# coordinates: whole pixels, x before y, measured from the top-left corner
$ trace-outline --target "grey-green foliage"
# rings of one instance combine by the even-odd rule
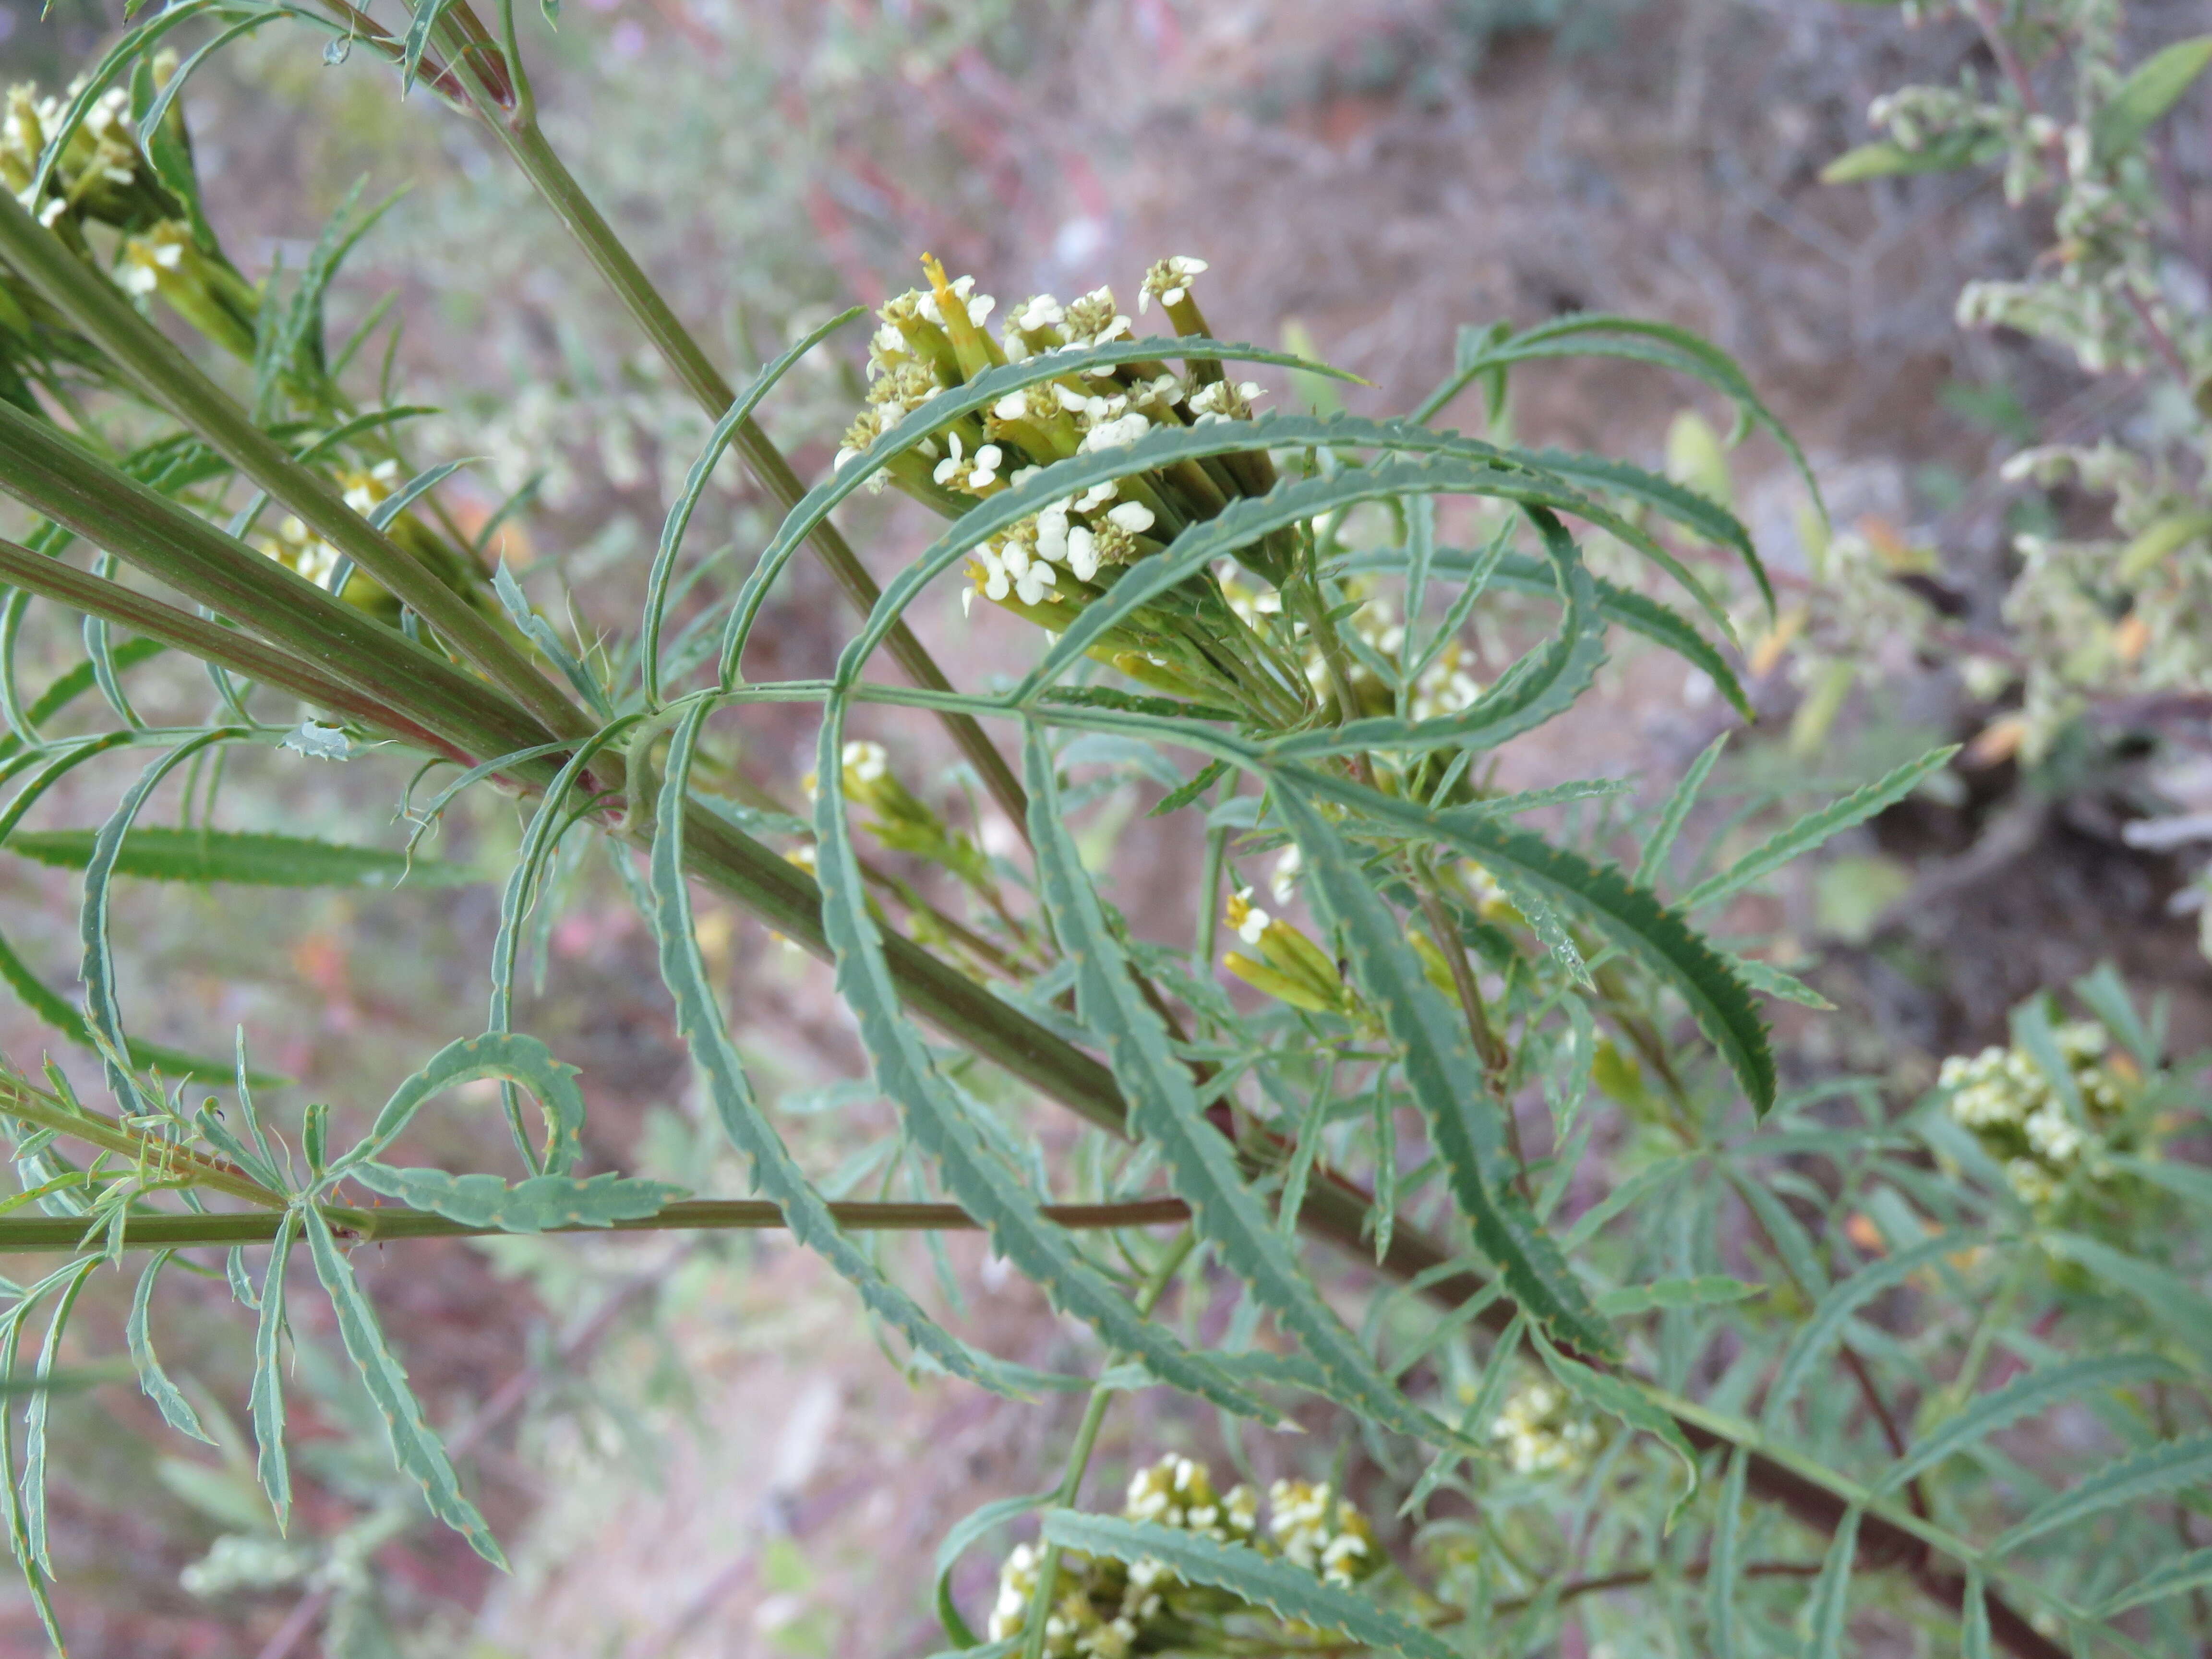
[[[2004,421],[2014,449],[1996,465],[2002,484],[2054,493],[2071,488],[2101,499],[2090,519],[2044,514],[2018,520],[2010,539],[2018,569],[2005,600],[2008,646],[1971,664],[1978,696],[2021,685],[2027,756],[2041,757],[2093,703],[2201,684],[2206,664],[2200,617],[2212,562],[2212,509],[2203,483],[2212,453],[2212,337],[2185,243],[2188,123],[2202,122],[2212,40],[2189,10],[2104,0],[2031,0],[2003,7],[1947,0],[1913,10],[1922,24],[1958,23],[1979,33],[1987,50],[1952,82],[1891,87],[1875,98],[1868,118],[1884,135],[1837,158],[1824,176],[1839,189],[1923,172],[1992,176],[2047,243],[2018,269],[1989,270],[1966,285],[1956,307],[1962,327],[2013,330],[2055,349],[2107,388],[2115,416],[2039,434],[2024,411]],[[1853,655],[1877,631],[1932,640],[1938,619],[1896,586],[1862,537],[1847,534],[1826,551],[1830,585],[1815,630],[1815,658],[1848,676]]]
[[[1254,415],[1243,374],[1339,371],[1212,336],[1186,260],[1146,278],[1173,332],[1139,337],[1108,295],[999,312],[933,270],[931,289],[893,301],[870,339],[871,400],[810,490],[752,423],[804,386],[820,392],[834,325],[803,332],[742,394],[720,383],[543,143],[463,0],[364,50],[492,116],[519,160],[665,353],[693,407],[655,435],[697,459],[668,480],[672,505],[634,629],[574,595],[572,629],[441,513],[459,464],[404,453],[410,409],[362,406],[319,301],[357,235],[349,202],[300,285],[234,283],[177,137],[185,100],[159,109],[158,157],[111,120],[39,163],[64,186],[51,227],[0,197],[9,303],[38,307],[38,328],[9,336],[0,489],[56,514],[0,604],[0,846],[83,875],[82,1013],[0,946],[0,971],[63,1036],[94,1047],[112,1103],[88,1103],[68,1082],[0,1073],[25,1214],[79,1253],[0,1308],[11,1374],[27,1323],[46,1318],[21,1442],[2,1436],[10,1539],[36,1595],[52,1576],[45,1485],[57,1460],[46,1404],[67,1322],[92,1278],[156,1225],[165,1253],[137,1280],[124,1339],[142,1386],[179,1432],[220,1439],[155,1334],[168,1285],[243,1236],[223,1267],[252,1309],[252,1471],[281,1533],[295,1506],[288,1392],[307,1346],[289,1315],[319,1294],[404,1499],[380,1493],[342,1534],[359,1543],[430,1514],[501,1561],[450,1424],[410,1383],[407,1329],[386,1328],[356,1262],[411,1234],[696,1225],[720,1167],[701,1156],[682,1182],[594,1167],[590,1079],[517,1029],[517,981],[597,845],[650,928],[712,1124],[797,1243],[818,1253],[908,1367],[1015,1396],[1095,1390],[1075,1459],[1042,1523],[1047,1545],[1170,1574],[1189,1645],[1233,1651],[1258,1609],[1364,1650],[1422,1655],[1554,1645],[1569,1617],[1626,1653],[1669,1616],[1679,1646],[1769,1647],[1794,1615],[1807,1652],[1839,1654],[1860,1607],[1928,1593],[1969,1644],[2120,1610],[2180,1634],[2201,1567],[2165,1524],[2206,1466],[2198,1234],[2161,1226],[2202,1182],[2157,1166],[2185,1111],[2155,1022],[2108,971],[2073,994],[2131,1056],[2078,1081],[2056,1024],[2033,1009],[2020,1023],[2078,1121],[1997,1124],[2045,1159],[2025,1186],[1956,1078],[1924,1101],[1885,1103],[1870,1084],[1797,1089],[1783,1078],[1761,998],[1820,1001],[1748,942],[1708,938],[1695,917],[1893,804],[1947,763],[1945,750],[1828,801],[1759,801],[1745,852],[1699,851],[1708,795],[1726,783],[1717,744],[1673,792],[1602,780],[1507,793],[1491,764],[1506,745],[1549,738],[1599,684],[1609,651],[1667,650],[1747,707],[1701,546],[1765,588],[1749,533],[1725,507],[1631,465],[1443,428],[1462,401],[1495,415],[1516,377],[1577,355],[1688,376],[1802,461],[1742,372],[1678,329],[1610,316],[1475,329],[1416,416]],[[490,939],[487,1026],[333,1100],[274,1104],[249,1070],[179,1058],[135,1041],[141,993],[118,973],[132,878],[288,887],[458,881],[473,872],[385,850],[377,825],[325,842],[232,821],[233,769],[293,787],[340,758],[412,802],[408,766],[444,769],[418,830],[495,791],[532,798]],[[1299,1542],[1301,1504],[1328,1535],[1340,1473],[1285,1489],[1274,1532],[1083,1514],[1097,1415],[1123,1389],[1162,1384],[1245,1420],[1243,1433],[1337,1407],[1367,1475],[1404,1498],[1419,1545],[1351,1571]],[[804,1113],[763,1085],[702,940],[701,900],[732,904],[833,966],[875,1085],[897,1109],[893,1139],[832,1090]],[[1060,1311],[1091,1334],[1042,1373],[987,1352],[856,1221],[842,1183],[888,1170],[882,1201],[950,1201]],[[749,647],[807,550],[839,558],[834,518],[860,491],[896,486],[950,521],[900,564],[844,638],[832,676],[759,683]],[[1034,628],[1024,672],[997,688],[892,683],[878,671],[903,623],[949,578],[984,631]],[[688,532],[727,446],[751,457],[787,511],[735,555],[686,556]],[[254,379],[251,410],[171,362],[87,262],[51,247],[115,248],[127,289]],[[820,709],[811,814],[744,754],[757,704]],[[995,842],[928,774],[933,720],[976,721],[1000,751],[967,750],[1012,841]],[[2034,1414],[2100,1407],[2118,1446],[2013,1462],[1997,1431]],[[137,714],[159,652],[193,654],[218,673],[202,719],[153,726]],[[1187,1205],[1189,1231],[1174,1247],[1147,1230],[1064,1225],[1055,1203]],[[122,749],[146,750],[96,827],[33,822]],[[1139,886],[1110,830],[1142,794],[1176,850]],[[252,635],[108,581],[125,555],[164,585],[235,606]],[[1225,1337],[1154,1302],[1175,1285],[1234,1285]],[[114,423],[113,459],[56,442],[44,398]],[[188,7],[162,13],[107,55],[103,75],[145,55]],[[496,1168],[425,1163],[438,1146],[514,1144]],[[32,638],[84,659],[33,694]],[[321,516],[317,533],[252,538],[264,508]],[[988,1529],[1042,1500],[987,1510],[955,1532],[949,1563]],[[263,1539],[292,1576],[336,1544]],[[834,1173],[802,1133],[818,1115],[849,1146]],[[1154,937],[1156,903],[1195,896],[1196,925]],[[1873,1565],[1925,1550],[1975,1579]],[[183,822],[142,823],[183,781]],[[201,7],[228,21],[276,19],[258,6]]]

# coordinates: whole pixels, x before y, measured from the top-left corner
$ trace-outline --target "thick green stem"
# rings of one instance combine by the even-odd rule
[[[560,737],[580,736],[592,729],[589,720],[523,655],[487,617],[347,505],[337,485],[295,459],[137,313],[114,286],[43,228],[7,191],[0,194],[0,257],[99,347],[149,398],[206,442],[397,598],[549,731]]]
[[[382,707],[403,709],[421,727],[468,752],[488,757],[541,744],[551,734],[464,669],[372,618],[79,447],[52,425],[0,403],[0,490],[301,659]]]
[[[379,729],[403,741],[466,762],[463,755],[395,711],[307,663],[265,645],[252,635],[223,627],[9,542],[0,539],[0,580],[129,629],[134,632],[302,699],[329,713]]]

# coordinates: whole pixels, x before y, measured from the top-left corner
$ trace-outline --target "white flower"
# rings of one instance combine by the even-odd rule
[[[1276,862],[1270,881],[1270,890],[1279,903],[1289,903],[1303,867],[1302,849],[1293,843],[1285,848]]]
[[[1186,295],[1191,279],[1210,269],[1207,262],[1192,256],[1172,256],[1158,263],[1147,275],[1139,294],[1139,314],[1146,311],[1150,297],[1157,291],[1163,305],[1170,307],[1181,302]]]
[[[1002,397],[993,407],[993,413],[998,419],[1009,421],[1024,418],[1027,412],[1028,399],[1026,391],[1017,391]]]
[[[978,491],[987,489],[996,482],[997,470],[1003,459],[1003,453],[999,446],[987,443],[979,448],[975,457],[975,465],[969,478],[969,487]]]
[[[1016,586],[1018,598],[1024,605],[1034,605],[1042,604],[1046,597],[1056,586],[1056,575],[1052,567],[1040,559],[1030,562],[1017,579]]]
[[[1129,501],[1113,507],[1106,515],[1109,521],[1131,535],[1139,534],[1152,528],[1155,521],[1155,516],[1150,508],[1140,502]]]
[[[1271,918],[1267,912],[1252,906],[1237,928],[1239,937],[1246,945],[1257,945],[1271,923]]]
[[[869,740],[853,740],[845,744],[840,761],[849,781],[869,785],[881,780],[888,774],[888,755],[883,745]]]
[[[1036,542],[1040,556],[1054,563],[1066,562],[1069,556],[1071,533],[1069,521],[1070,501],[1064,500],[1047,507],[1036,516]]]
[[[1111,479],[1089,488],[1073,501],[1073,511],[1082,514],[1090,514],[1118,497],[1118,483]]]
[[[967,467],[963,454],[961,438],[957,432],[946,434],[950,453],[933,469],[933,479],[939,484],[949,484],[954,482]]]
[[[1076,526],[1067,530],[1066,536],[1066,562],[1072,572],[1079,580],[1089,581],[1096,575],[1101,561],[1094,532],[1086,526]]]
[[[1065,308],[1050,295],[1039,295],[1027,301],[1012,319],[1017,330],[1040,331],[1058,325],[1066,319]]]
[[[1132,413],[1099,423],[1085,435],[1080,446],[1083,451],[1093,453],[1133,444],[1151,429],[1151,422],[1141,413]]]

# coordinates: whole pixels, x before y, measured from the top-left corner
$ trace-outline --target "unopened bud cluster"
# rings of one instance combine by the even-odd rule
[[[1205,1464],[1172,1454],[1139,1471],[1129,1483],[1122,1511],[1124,1518],[1173,1528],[1279,1557],[1332,1583],[1346,1586],[1370,1576],[1386,1564],[1370,1522],[1356,1504],[1304,1480],[1276,1480],[1270,1488],[1268,1525],[1261,1531],[1256,1494],[1243,1485],[1218,1492]],[[1053,1659],[1125,1659],[1133,1653],[1158,1651],[1169,1645],[1169,1632],[1195,1619],[1257,1612],[1226,1592],[1186,1583],[1155,1558],[1127,1563],[1066,1550],[1060,1554],[1042,1650]],[[1027,1544],[1016,1547],[1003,1564],[988,1634],[994,1642],[1021,1634],[1035,1602],[1044,1552]]]
[[[1947,1109],[1955,1122],[1970,1130],[2003,1168],[2008,1183],[2020,1200],[2039,1211],[2052,1207],[2073,1182],[2104,1182],[2112,1177],[2110,1137],[2125,1118],[2127,1085],[2121,1073],[2106,1060],[2111,1039],[2102,1024],[2085,1020],[2058,1025],[2053,1040],[2081,1104],[2077,1113],[2033,1056],[2017,1047],[1989,1047],[1975,1056],[1950,1056],[1939,1069],[1939,1085],[1950,1091]]]

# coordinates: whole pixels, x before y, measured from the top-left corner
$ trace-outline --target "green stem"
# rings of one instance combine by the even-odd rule
[[[1072,1447],[1067,1465],[1054,1501],[1055,1507],[1073,1508],[1114,1393],[1102,1387],[1092,1390]],[[1042,1659],[1047,1624],[1055,1590],[1060,1550],[1057,1545],[1047,1547],[1041,1559],[1038,1582],[1027,1617],[1022,1659]],[[1196,1244],[1195,1232],[1186,1227],[1146,1281],[1134,1304],[1139,1316],[1148,1317]]]
[[[188,428],[391,592],[549,731],[562,737],[580,736],[592,729],[589,720],[524,657],[482,612],[346,504],[336,483],[297,461],[131,306],[115,286],[37,223],[10,193],[0,192],[0,256],[110,358],[145,396]],[[19,414],[18,424],[45,425]]]
[[[127,1219],[122,1249],[140,1249],[249,1246],[270,1242],[282,1223],[283,1197],[219,1175],[204,1158],[173,1156],[172,1165],[189,1164],[191,1185],[260,1194],[252,1201],[281,1207],[242,1214],[133,1213]],[[605,1227],[574,1224],[545,1230],[556,1233],[661,1231],[768,1231],[783,1228],[786,1220],[775,1205],[762,1200],[688,1200],[671,1204],[652,1216],[617,1221]],[[502,1229],[469,1224],[432,1212],[410,1209],[322,1206],[322,1212],[348,1242],[382,1243],[408,1238],[495,1237]],[[837,1201],[828,1207],[842,1226],[854,1231],[974,1231],[981,1224],[955,1205],[933,1203]],[[1158,1200],[1103,1205],[1045,1205],[1039,1212],[1054,1224],[1073,1230],[1105,1230],[1165,1224],[1186,1220],[1189,1211],[1180,1200]],[[0,1253],[64,1252],[78,1248],[89,1225],[85,1218],[0,1216]],[[65,1132],[92,1140],[99,1132],[71,1121]]]

